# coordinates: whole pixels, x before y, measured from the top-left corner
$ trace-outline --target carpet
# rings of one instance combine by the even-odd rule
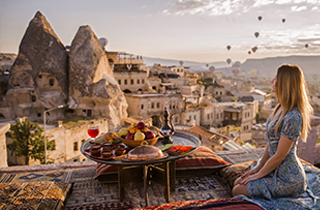
[[[72,172],[72,171],[68,169],[64,169],[62,170],[41,171],[39,171],[22,173],[18,172],[8,173],[4,173],[0,175],[0,183],[16,183],[35,182],[46,181],[65,182],[69,183],[69,178]]]
[[[84,209],[93,209],[98,210],[102,209],[123,210],[127,209],[140,208],[145,206],[145,199],[143,191],[143,183],[130,183],[125,186],[126,190],[126,197],[123,203],[119,201],[118,182],[113,183],[94,180],[95,169],[91,168],[89,169],[74,170],[70,176],[70,183],[73,183],[72,191],[65,204],[65,209],[69,210]],[[182,201],[186,200],[205,199],[205,200],[230,197],[231,196],[230,191],[226,186],[219,182],[215,175],[197,177],[176,179],[176,190],[170,194],[170,202]],[[152,182],[148,188],[149,202],[149,206],[162,204],[166,203],[164,195],[165,187],[157,183]]]

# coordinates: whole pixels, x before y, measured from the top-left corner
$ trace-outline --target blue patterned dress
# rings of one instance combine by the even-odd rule
[[[269,145],[269,153],[271,158],[276,153],[279,141],[281,135],[285,136],[294,142],[294,143],[288,154],[282,163],[273,171],[264,177],[253,181],[249,182],[247,186],[249,198],[241,195],[239,197],[255,203],[267,210],[272,209],[320,209],[320,170],[301,163],[296,154],[296,149],[297,141],[300,135],[302,122],[301,116],[297,108],[294,108],[284,116],[280,124],[278,131],[276,136],[275,128],[280,115],[276,116],[272,121],[270,116],[267,122],[266,135],[267,133],[267,141]]]

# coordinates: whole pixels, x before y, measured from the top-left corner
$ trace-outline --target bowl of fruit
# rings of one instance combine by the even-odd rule
[[[160,136],[159,135],[159,129],[154,126],[152,126],[146,125],[143,121],[139,121],[141,122],[134,123],[130,126],[127,128],[121,128],[119,132],[120,138],[122,142],[123,143],[129,147],[133,148],[142,145],[153,145],[156,143]]]

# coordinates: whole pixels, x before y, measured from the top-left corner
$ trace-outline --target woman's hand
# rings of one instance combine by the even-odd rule
[[[258,175],[256,172],[255,174],[247,176],[247,177],[240,179],[242,180],[238,183],[241,185],[247,185],[248,183],[248,182],[259,179]]]
[[[242,180],[247,177],[251,175],[253,175],[259,172],[259,168],[257,167],[256,167],[252,169],[243,174],[241,177]]]

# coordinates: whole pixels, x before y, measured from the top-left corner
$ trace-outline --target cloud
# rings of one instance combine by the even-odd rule
[[[171,4],[170,7],[163,10],[162,13],[168,15],[184,15],[188,14],[190,15],[203,14],[211,16],[228,15],[234,13],[244,13],[256,8],[262,9],[262,7],[272,5],[276,5],[280,6],[283,5],[291,7],[291,11],[298,12],[309,9],[312,10],[318,10],[317,4],[320,4],[320,0],[179,0],[176,2]]]

